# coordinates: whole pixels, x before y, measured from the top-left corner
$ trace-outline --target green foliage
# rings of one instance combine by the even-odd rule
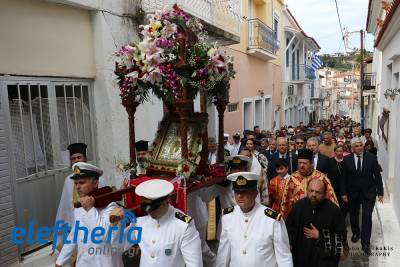
[[[347,71],[352,70],[354,63],[356,70],[360,68],[361,59],[361,55],[360,50],[356,50],[345,54],[340,53],[332,54],[325,54],[319,57],[321,58],[321,59],[324,63],[324,67],[334,68],[339,70],[342,71]],[[364,51],[364,59],[372,55],[372,52],[365,50]]]

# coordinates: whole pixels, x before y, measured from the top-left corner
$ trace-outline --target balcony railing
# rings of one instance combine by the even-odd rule
[[[315,71],[312,68],[312,67],[306,64],[300,64],[296,65],[292,65],[291,80],[294,81],[311,81],[316,79]]]
[[[209,33],[210,38],[213,40],[218,40],[220,44],[225,45],[239,43],[240,40],[241,0],[220,1],[200,0],[142,0],[142,6],[145,12],[151,13],[157,10],[166,10],[170,8],[176,3],[181,9],[202,20],[206,29]]]
[[[376,88],[376,73],[364,73],[363,89],[366,90],[371,90]]]
[[[278,45],[277,40],[272,29],[258,19],[249,19],[248,22],[249,35],[248,46],[248,50],[256,49],[260,49],[270,54],[275,57],[278,49]]]

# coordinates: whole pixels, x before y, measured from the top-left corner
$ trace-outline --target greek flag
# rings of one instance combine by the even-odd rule
[[[312,60],[312,68],[315,72],[316,71],[322,67],[323,65],[323,61],[316,55],[315,55]]]

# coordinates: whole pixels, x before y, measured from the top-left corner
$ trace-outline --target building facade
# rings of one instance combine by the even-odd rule
[[[319,70],[318,74],[320,78],[320,96],[322,104],[321,111],[321,119],[328,119],[331,114],[337,114],[341,116],[348,115],[358,122],[360,119],[360,75],[359,70],[349,71],[342,71],[335,69],[326,67]]]
[[[100,166],[105,172],[104,177],[109,184],[119,187],[122,182],[116,168],[116,160],[129,158],[128,123],[127,114],[120,102],[119,90],[113,73],[115,65],[111,55],[121,46],[138,39],[137,28],[143,21],[143,17],[138,16],[140,8],[146,12],[170,8],[176,3],[187,12],[200,18],[204,23],[212,39],[227,45],[238,43],[240,39],[239,24],[241,0],[215,3],[207,0],[191,1],[115,0],[111,1],[91,0],[5,0],[0,2],[0,33],[2,37],[0,51],[0,266],[7,265],[22,259],[22,254],[28,253],[37,247],[26,244],[18,247],[10,243],[10,232],[15,225],[27,227],[29,220],[33,219],[37,226],[49,226],[53,225],[65,178],[70,171],[68,143],[83,142],[88,144],[88,161]],[[139,106],[135,119],[136,127],[136,139],[153,140],[163,113],[162,102],[153,96],[148,103]]]
[[[282,22],[283,18],[283,6],[284,2],[280,0],[247,0],[242,2],[242,8],[243,16],[241,22],[241,40],[239,44],[233,45],[226,48],[227,52],[234,57],[235,69],[237,73],[235,79],[232,79],[230,93],[230,102],[225,113],[225,132],[230,133],[241,132],[246,129],[252,129],[256,125],[263,129],[269,130],[281,126],[280,114],[281,106],[281,89],[282,73],[281,69],[282,59],[282,46],[284,39]]]
[[[400,180],[398,174],[400,171],[400,167],[397,160],[400,155],[400,144],[398,141],[398,134],[400,130],[400,116],[397,114],[400,109],[400,53],[399,49],[400,43],[400,0],[384,1],[369,0],[367,25],[366,27],[368,32],[374,35],[374,51],[371,69],[376,81],[370,83],[374,86],[375,94],[374,96],[376,105],[373,112],[374,116],[368,124],[373,126],[373,132],[378,141],[378,153],[379,161],[382,166],[384,179],[386,184],[386,193],[389,193],[393,203],[397,217],[400,222]]]
[[[312,68],[312,58],[320,49],[319,45],[314,39],[305,33],[289,9],[285,6],[283,13],[284,39],[281,46],[283,56],[282,71],[283,75],[282,88],[282,109],[283,125],[297,125],[301,122],[308,123],[311,119],[315,118],[316,111],[314,107],[314,98],[318,98],[315,90],[317,78],[315,72]]]

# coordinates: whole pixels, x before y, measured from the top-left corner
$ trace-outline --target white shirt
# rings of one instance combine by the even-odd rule
[[[284,154],[278,153],[279,160],[280,159],[286,159],[286,153]]]
[[[253,157],[250,169],[250,173],[251,172],[255,173],[261,176],[261,173],[262,167],[258,160],[258,159],[253,153],[253,156],[251,157]]]
[[[241,145],[240,141],[238,144],[234,143],[233,142],[230,146],[230,151],[229,149],[230,155],[231,156],[235,156],[239,154],[239,150]]]
[[[209,152],[208,156],[208,160],[209,164],[215,164],[217,160],[217,155],[218,154],[214,153]]]
[[[313,165],[315,166],[313,166],[315,170],[317,168],[318,158],[318,153],[314,155],[313,156]]]
[[[92,207],[88,212],[83,208],[76,208],[74,211],[74,224],[72,225],[72,229],[67,240],[74,240],[75,232],[75,221],[79,220],[79,227],[85,227],[89,230],[88,235],[87,242],[83,243],[84,237],[84,231],[79,229],[78,234],[77,243],[64,244],[64,245],[57,259],[56,264],[64,266],[72,255],[73,251],[77,248],[77,259],[76,266],[81,267],[90,267],[94,266],[103,267],[123,267],[122,254],[124,250],[123,244],[120,245],[115,243],[106,243],[107,235],[103,234],[103,242],[99,244],[92,243],[91,234],[92,229],[98,226],[103,227],[107,233],[110,226],[109,218],[111,211],[119,206],[113,202],[103,209],[99,209]],[[118,231],[114,231],[112,240],[118,240]],[[100,240],[99,236],[96,240]]]
[[[224,145],[224,149],[230,152],[231,148],[231,144],[228,142]]]
[[[143,217],[138,217],[137,226],[142,227],[142,238],[139,244],[141,250],[140,267],[185,267],[203,267],[201,244],[198,231],[196,230],[193,219],[189,221],[190,217],[183,214],[177,209],[169,205],[168,212],[157,221],[148,215]],[[184,215],[179,218],[179,214]],[[185,219],[189,220],[186,223]]]
[[[357,170],[358,157],[357,154],[354,153],[354,158],[356,170]],[[363,156],[361,153],[360,157],[361,163],[361,169],[362,171],[363,161]]]
[[[248,213],[243,213],[239,206],[235,206],[233,211],[222,216],[222,231],[217,258],[217,267],[269,266],[268,267],[282,266],[289,267],[293,266],[292,257],[290,250],[288,235],[284,222],[280,220],[276,220],[266,215],[266,211],[271,209],[256,203],[253,209]]]
[[[69,224],[69,225],[73,225],[74,221],[74,213],[73,200],[74,180],[70,178],[74,175],[72,173],[65,178],[63,189],[58,208],[56,217],[56,221],[58,221],[62,220]],[[98,187],[101,188],[106,186],[106,184],[104,179],[101,175],[101,177],[99,177],[99,183]]]

